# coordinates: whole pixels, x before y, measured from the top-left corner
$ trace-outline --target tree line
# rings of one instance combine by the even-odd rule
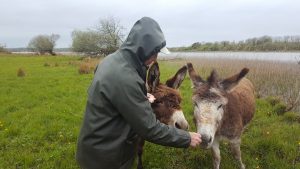
[[[124,37],[124,28],[117,19],[113,17],[103,19],[99,20],[99,23],[95,26],[86,30],[75,30],[71,33],[72,39],[72,45],[71,50],[75,52],[83,53],[89,55],[107,55],[117,50],[123,41],[122,40]],[[35,52],[41,55],[47,54],[56,55],[54,48],[58,39],[61,37],[57,34],[52,34],[50,35],[38,35],[32,38],[29,42],[27,48],[28,51]],[[5,47],[0,45],[0,52],[3,48],[3,51]]]
[[[109,18],[100,19],[98,23],[94,26],[85,30],[74,30],[71,34],[72,40],[71,51],[76,52],[83,53],[87,55],[101,55],[105,56],[117,50],[123,41],[125,28],[121,25],[119,20],[113,17],[107,17]],[[240,41],[230,41],[208,42],[196,42],[191,45],[187,47],[181,47],[171,48],[171,50],[176,51],[300,51],[300,36],[285,36],[281,37],[261,36],[263,37],[251,38]],[[27,46],[27,51],[35,52],[42,55],[47,53],[55,56],[54,48],[58,39],[61,37],[57,34],[45,35],[40,34],[32,38],[29,42]],[[4,44],[0,44],[0,52],[7,51]]]
[[[251,38],[242,41],[234,42],[236,41],[231,41],[209,42],[196,42],[192,44],[193,45],[187,47],[183,47],[173,48],[174,51],[299,51],[300,49],[300,36],[287,36],[281,37],[261,36],[263,37]]]

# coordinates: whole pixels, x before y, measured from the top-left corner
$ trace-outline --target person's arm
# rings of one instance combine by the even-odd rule
[[[126,81],[121,81],[120,84],[116,85],[113,93],[112,104],[114,105],[124,118],[137,133],[146,140],[157,144],[170,146],[175,147],[188,147],[191,142],[191,137],[189,133],[183,130],[178,129],[161,123],[157,120],[149,102],[147,98],[144,94],[142,90],[142,85],[144,85],[142,81],[135,80],[131,79],[126,79]]]

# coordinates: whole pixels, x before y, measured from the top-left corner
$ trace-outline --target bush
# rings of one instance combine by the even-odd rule
[[[287,106],[283,103],[280,103],[276,104],[273,108],[273,112],[277,114],[278,115],[283,115],[286,111]]]
[[[52,55],[56,55],[53,50],[57,40],[59,39],[59,35],[57,34],[53,34],[51,35],[40,35],[33,37],[30,41],[28,45],[28,49],[32,51],[37,52],[42,55],[48,53]]]
[[[10,54],[9,50],[8,52],[7,50],[5,46],[5,45],[0,44],[0,53]]]
[[[3,47],[0,43],[0,53],[5,52],[5,50],[4,45]]]
[[[46,67],[49,67],[50,65],[50,64],[46,62],[47,63],[44,63],[45,68]]]
[[[79,68],[79,74],[88,74],[93,72],[95,68],[91,63],[82,63]]]
[[[20,77],[24,77],[26,75],[25,71],[21,68],[19,68],[17,72],[17,76]]]
[[[272,113],[276,114],[277,115],[282,115],[287,112],[287,105],[281,101],[280,97],[276,96],[270,96],[266,98],[266,100],[272,107]]]
[[[275,106],[275,105],[280,103],[281,101],[281,99],[277,96],[270,96],[266,98],[267,101],[270,105]]]
[[[296,122],[300,123],[300,114],[298,114],[294,112],[288,112],[284,114],[284,119],[290,122]]]

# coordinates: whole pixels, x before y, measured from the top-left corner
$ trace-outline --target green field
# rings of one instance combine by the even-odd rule
[[[0,169],[21,168],[46,168],[50,169],[79,168],[75,162],[76,142],[81,124],[87,96],[87,89],[93,78],[93,74],[79,74],[78,70],[82,63],[94,64],[98,62],[94,60],[83,60],[79,57],[67,56],[29,56],[1,54],[0,59]],[[255,116],[243,135],[241,148],[243,160],[247,168],[286,169],[300,169],[300,113],[294,109],[295,112],[288,112],[278,116],[278,108],[281,103],[276,97],[264,98],[269,94],[273,96],[277,93],[285,93],[285,89],[292,89],[291,98],[297,95],[299,84],[299,68],[296,64],[288,65],[283,64],[278,68],[278,64],[269,67],[246,61],[237,66],[230,66],[237,64],[217,61],[205,61],[207,67],[203,66],[201,60],[193,61],[198,72],[206,77],[213,66],[220,71],[220,75],[228,75],[234,73],[243,66],[249,64],[250,70],[249,78],[253,81],[258,89],[259,97],[256,102],[257,108]],[[146,169],[181,169],[212,168],[212,156],[209,150],[195,149],[177,149],[146,143],[144,155],[144,165]],[[192,118],[193,109],[191,101],[191,84],[188,75],[180,88],[183,99],[182,106],[186,117],[191,126],[190,131],[196,131]],[[181,60],[159,61],[162,81],[174,74],[185,62]],[[221,169],[228,169],[238,168],[238,163],[229,152],[229,147],[225,141],[221,146]],[[25,72],[25,77],[18,77],[17,73],[20,68]],[[284,77],[292,77],[295,81],[285,79],[276,81],[276,77]],[[258,67],[262,67],[265,71],[260,71]],[[259,83],[263,78],[265,83]],[[269,85],[276,84],[277,88]],[[271,91],[266,93],[267,89]],[[272,67],[276,67],[273,71]]]

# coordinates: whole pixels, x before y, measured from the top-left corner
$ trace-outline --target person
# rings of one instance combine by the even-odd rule
[[[127,38],[117,51],[106,57],[100,62],[96,71],[95,70],[94,78],[88,90],[88,96],[84,118],[80,133],[78,138],[76,158],[81,168],[88,169],[119,169],[132,168],[136,151],[137,142],[139,137],[156,144],[180,148],[195,147],[199,145],[201,141],[201,137],[198,133],[189,132],[165,125],[157,120],[149,102],[147,96],[147,92],[145,83],[146,79],[147,66],[157,59],[157,55],[161,51],[167,52],[166,43],[164,36],[157,22],[151,18],[147,17],[143,17],[134,24]]]

